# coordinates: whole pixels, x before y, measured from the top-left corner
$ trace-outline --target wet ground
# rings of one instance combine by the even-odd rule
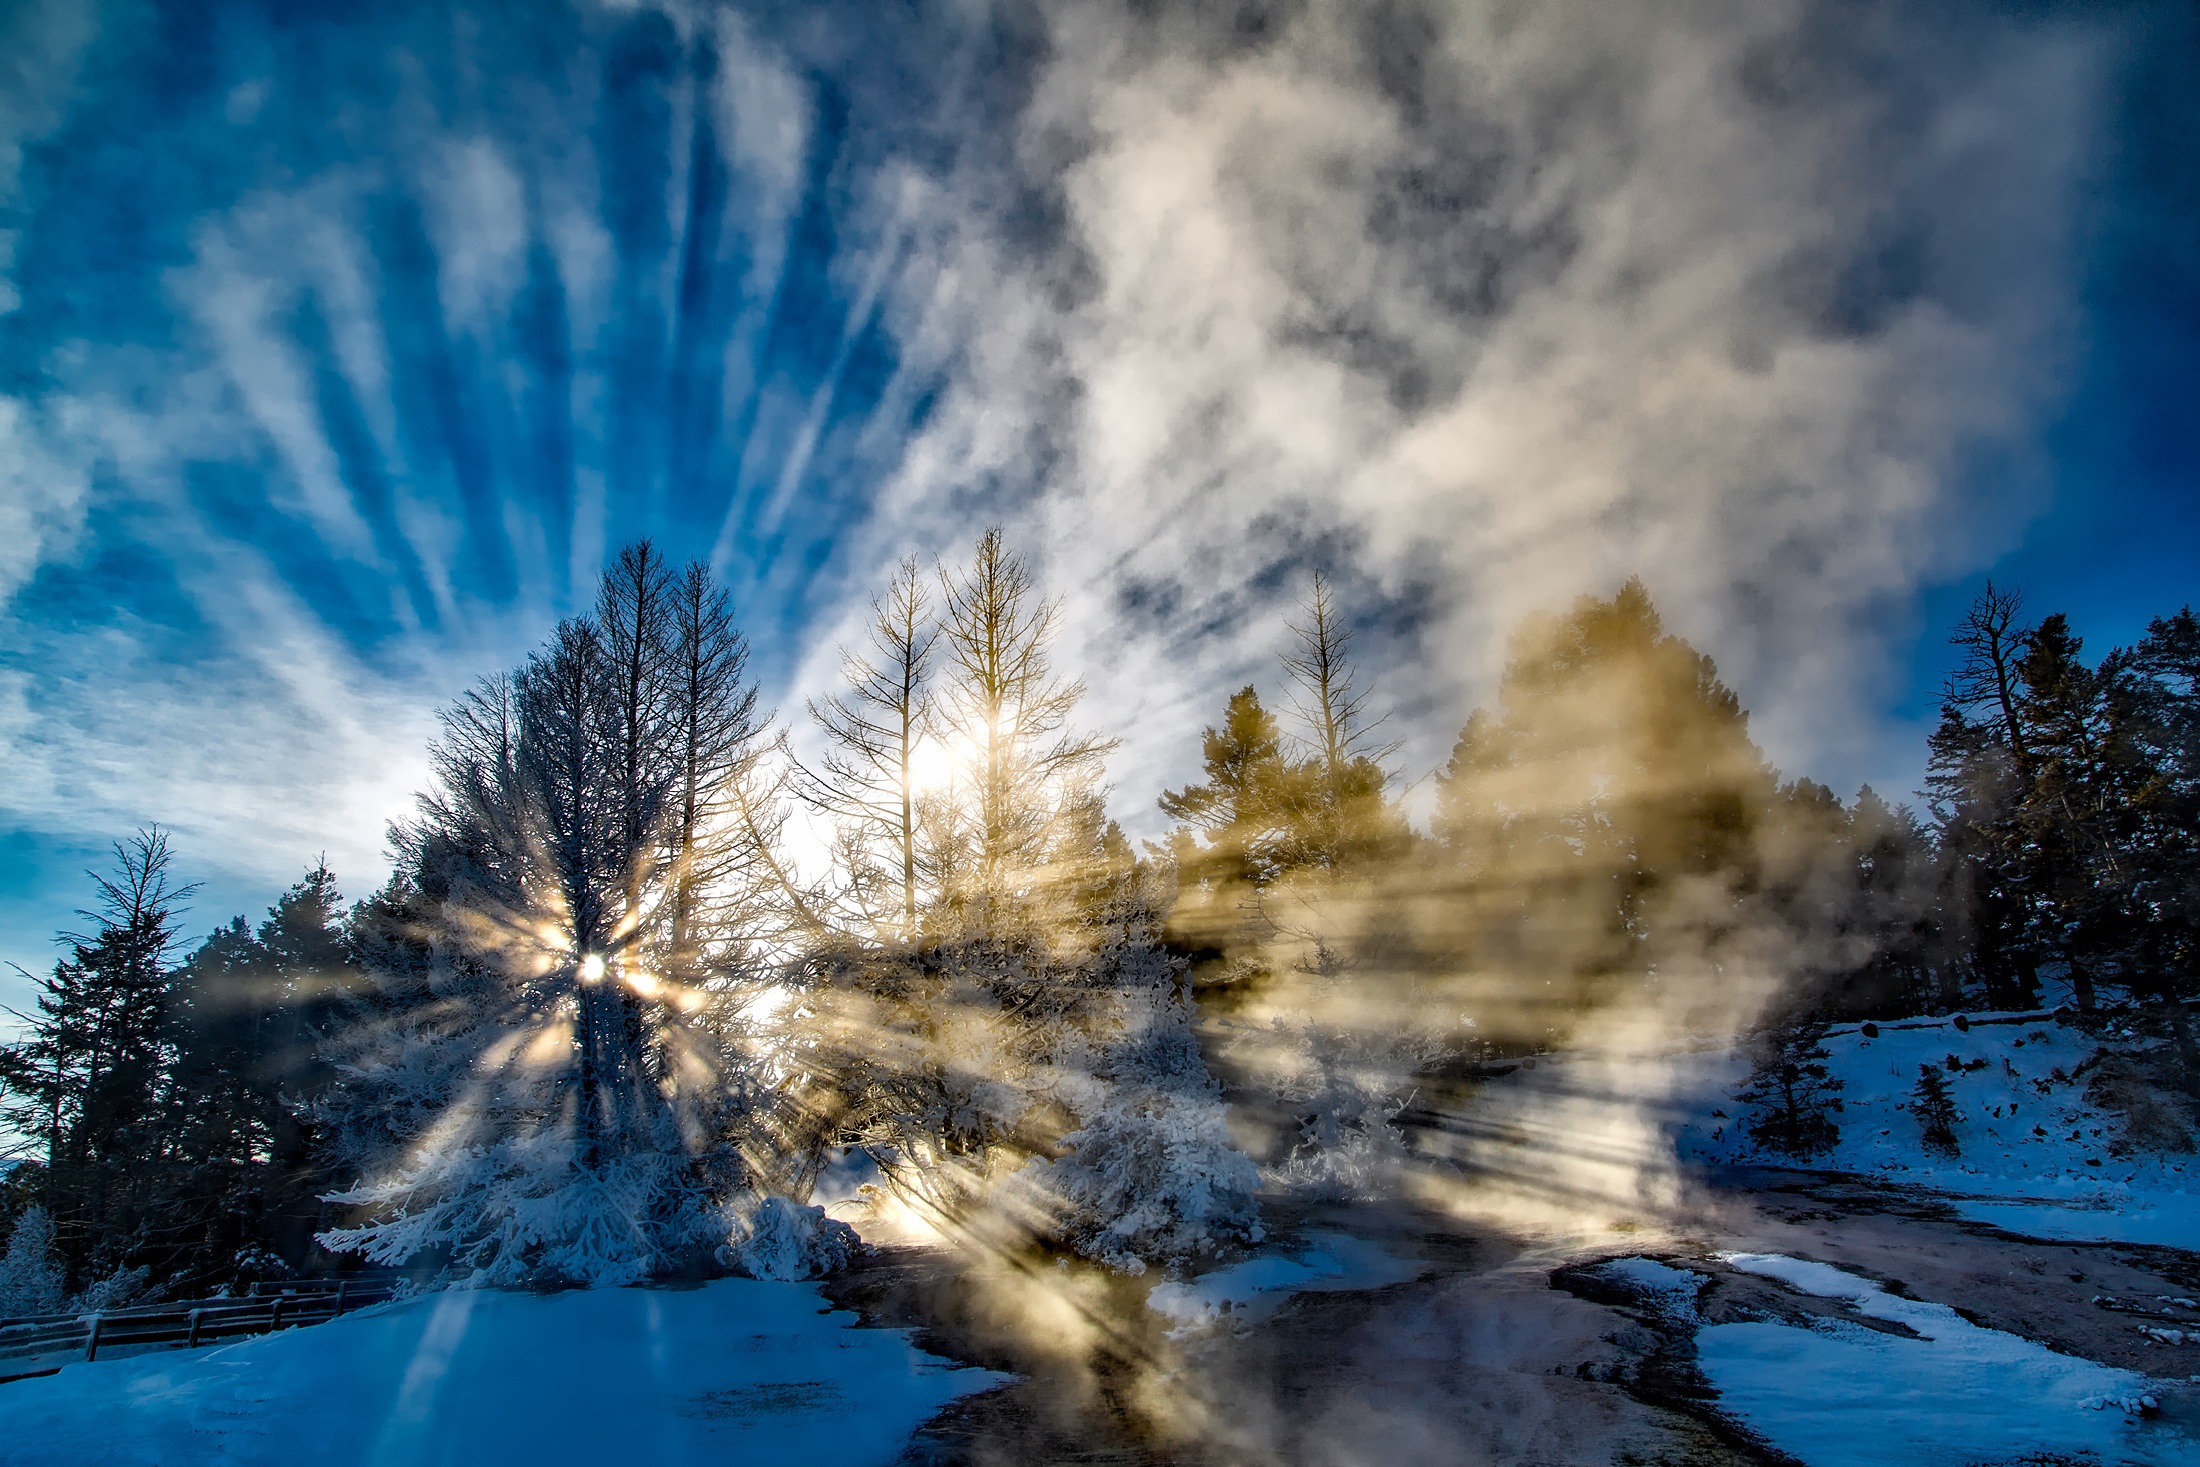
[[[1591,1264],[1626,1254],[1676,1259],[1711,1277],[1698,1304],[1702,1321],[1856,1319],[1843,1305],[1720,1265],[1718,1251],[1780,1253],[1835,1265],[1907,1296],[1952,1305],[1975,1323],[2035,1340],[2054,1350],[2164,1378],[2200,1372],[2200,1343],[2165,1343],[2160,1332],[2200,1325],[2200,1310],[2165,1300],[2200,1297],[2200,1258],[2170,1249],[2032,1241],[1961,1219],[1938,1200],[1841,1177],[1735,1173],[1701,1181],[1685,1206],[1652,1223],[1634,1219],[1562,1235],[1505,1229],[1474,1208],[1402,1204],[1268,1209],[1278,1246],[1333,1231],[1371,1240],[1419,1269],[1407,1282],[1293,1295],[1265,1317],[1177,1331],[1143,1302],[1153,1281],[958,1257],[940,1249],[883,1249],[828,1286],[835,1299],[884,1324],[916,1326],[932,1352],[1018,1374],[1017,1382],[953,1405],[911,1444],[910,1463],[1029,1467],[1045,1464],[1307,1464],[1322,1467],[1480,1463],[1716,1464],[1789,1462],[1721,1411],[1694,1368],[1691,1335],[1597,1283]],[[2182,1394],[2163,1398],[2164,1415],[2200,1414]]]

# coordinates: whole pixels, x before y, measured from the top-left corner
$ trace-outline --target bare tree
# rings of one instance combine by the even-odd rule
[[[1326,782],[1335,785],[1352,762],[1362,758],[1379,764],[1396,746],[1371,744],[1371,736],[1387,719],[1366,720],[1368,693],[1360,689],[1349,655],[1353,632],[1344,621],[1326,577],[1316,571],[1308,598],[1301,605],[1303,620],[1287,623],[1297,645],[1282,655],[1282,661],[1295,690],[1290,702],[1293,710],[1308,729],[1313,750]]]
[[[676,578],[647,541],[625,548],[607,571],[594,618],[571,618],[512,676],[486,679],[443,715],[443,736],[432,751],[436,786],[422,798],[420,820],[397,832],[400,851],[436,902],[438,939],[496,978],[497,1023],[571,1024],[572,1068],[567,1080],[578,1158],[585,1167],[658,1146],[659,1123],[676,1108],[666,1078],[718,1047],[714,1036],[690,1034],[709,1008],[692,997],[743,938],[742,921],[755,917],[759,791],[749,788],[765,748],[746,656],[725,595],[699,565]]]
[[[2030,631],[2020,620],[2023,603],[2022,592],[1999,590],[1989,580],[1948,640],[1963,653],[1961,661],[1944,686],[1944,703],[1966,710],[1990,705],[1997,715],[2019,772],[2028,772],[2033,758],[2019,712],[2023,693],[2021,670]]]
[[[1050,788],[1088,778],[1114,741],[1071,731],[1068,718],[1085,691],[1082,682],[1055,677],[1048,650],[1060,626],[1060,601],[1039,599],[1026,563],[1006,549],[1002,532],[995,527],[979,538],[968,570],[957,576],[941,569],[942,628],[949,678],[938,712],[952,752],[968,774],[975,804],[975,879],[987,893],[1004,892],[1020,873],[1040,863],[1054,808]]]
[[[1326,578],[1316,571],[1308,598],[1301,604],[1302,620],[1286,623],[1296,642],[1281,658],[1293,690],[1289,704],[1307,731],[1312,756],[1311,807],[1307,814],[1308,857],[1320,865],[1335,866],[1353,849],[1365,849],[1394,835],[1396,822],[1383,797],[1391,776],[1383,764],[1398,748],[1395,742],[1376,743],[1374,735],[1388,718],[1367,718],[1368,691],[1361,689],[1349,654],[1353,633],[1343,618]]]
[[[858,890],[870,885],[881,848],[887,853],[895,873],[888,879],[904,939],[916,932],[919,886],[919,810],[915,758],[931,714],[930,661],[940,632],[933,616],[930,593],[914,557],[902,561],[884,596],[873,601],[868,651],[841,653],[846,692],[825,703],[810,702],[808,710],[830,740],[821,777],[806,782],[805,797],[843,824],[844,861]]]
[[[734,624],[729,595],[714,584],[706,566],[692,563],[672,591],[667,666],[668,749],[674,785],[665,835],[668,864],[663,916],[666,976],[686,986],[699,983],[711,957],[736,939],[733,929],[743,915],[752,915],[756,876],[750,823],[744,816],[755,800],[743,797],[755,779],[766,747],[757,690],[747,677],[748,645]]]
[[[609,942],[620,952],[642,941],[644,893],[652,884],[664,848],[657,836],[678,776],[666,748],[670,737],[675,583],[662,554],[646,538],[622,549],[600,582],[595,621],[604,664],[599,674],[602,730],[617,821],[617,839],[627,867],[622,873],[622,908]]]

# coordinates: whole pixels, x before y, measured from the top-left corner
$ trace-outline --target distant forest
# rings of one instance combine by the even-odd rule
[[[786,1278],[832,1266],[851,1239],[809,1204],[826,1169],[864,1162],[879,1194],[1008,1248],[1079,1256],[1133,1273],[1257,1240],[1262,1188],[1349,1197],[1414,1148],[1414,1108],[1465,1092],[1475,1066],[1589,1041],[1648,1011],[1701,1027],[1778,1029],[1801,1056],[1826,1022],[1981,1009],[2145,1004],[2169,1030],[2184,1088],[2200,1095],[2200,1061],[2187,1020],[2200,926],[2200,626],[2187,608],[2091,659],[2063,615],[2029,619],[2017,595],[1990,586],[1962,618],[1920,808],[1779,775],[1710,659],[1667,631],[1639,582],[1518,627],[1493,704],[1468,718],[1419,829],[1332,588],[1315,578],[1289,631],[1275,707],[1251,685],[1228,695],[1199,739],[1204,778],[1160,797],[1174,833],[1137,851],[1107,815],[1100,766],[1111,745],[1079,721],[1082,685],[1051,660],[1061,611],[995,531],[958,567],[903,565],[879,594],[838,696],[806,708],[824,755],[806,764],[760,704],[725,590],[641,542],[611,563],[594,609],[442,712],[430,786],[391,835],[397,867],[383,888],[348,906],[325,863],[306,872],[255,927],[241,916],[189,942],[185,862],[157,826],[124,840],[0,1063],[0,1115],[17,1159],[0,1184],[0,1314],[217,1290],[300,1270],[398,1265],[449,1281],[605,1283],[733,1269]],[[798,875],[785,839],[798,814],[833,832],[830,872]]]

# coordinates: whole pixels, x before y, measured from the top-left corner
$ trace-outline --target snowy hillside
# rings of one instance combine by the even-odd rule
[[[829,1308],[815,1286],[733,1279],[691,1289],[606,1289],[548,1294],[456,1290],[220,1348],[69,1365],[56,1376],[18,1381],[0,1391],[0,1456],[13,1467],[77,1467],[81,1464],[382,1464],[588,1463],[893,1462],[915,1429],[951,1399],[998,1383],[996,1373],[952,1367],[913,1348],[899,1331],[855,1328],[855,1316]]]
[[[2101,1070],[2127,1073],[2145,1037],[2124,1026],[2111,1027],[2099,1040],[2054,1017],[1980,1014],[1966,1020],[1928,1019],[1835,1030],[1825,1037],[1828,1066],[1841,1083],[1838,1146],[1806,1163],[1820,1169],[1878,1175],[1945,1194],[1964,1215],[2036,1236],[2082,1238],[2200,1248],[2200,1157],[2174,1148],[2182,1128],[2171,1101],[2127,1079],[2120,1091],[2139,1108],[2113,1109],[2099,1104]],[[1675,1140],[1684,1159],[1705,1163],[1799,1164],[1752,1142],[1743,1131],[1749,1109],[1730,1099],[1750,1063],[1738,1048],[1677,1057],[1677,1091],[1685,1099]],[[1939,1155],[1928,1149],[1911,1101],[1923,1066],[1941,1075],[1955,1106],[1957,1155]]]

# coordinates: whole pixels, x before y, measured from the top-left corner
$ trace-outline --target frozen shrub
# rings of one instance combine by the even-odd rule
[[[1109,953],[1115,1015],[1112,1041],[1093,1046],[1075,1059],[1076,1080],[1062,1088],[1079,1125],[1062,1139],[1063,1155],[1028,1169],[1055,1213],[1054,1235],[1073,1250],[1119,1271],[1137,1274],[1150,1262],[1175,1262],[1259,1239],[1257,1167],[1233,1144],[1218,1086],[1207,1071],[1191,1028],[1189,1007],[1177,985],[1177,966],[1149,943],[1132,939]]]
[[[862,1245],[852,1227],[826,1216],[822,1207],[804,1206],[776,1196],[764,1199],[751,1219],[748,1235],[732,1252],[733,1260],[747,1275],[758,1279],[789,1282],[827,1275],[843,1267]]]
[[[80,1313],[89,1314],[123,1307],[143,1301],[153,1292],[148,1286],[150,1269],[146,1267],[124,1268],[118,1266],[112,1273],[88,1285],[73,1302],[73,1307]]]
[[[0,1317],[37,1315],[57,1312],[62,1306],[64,1280],[61,1268],[53,1256],[54,1226],[49,1212],[34,1203],[20,1214],[11,1232],[5,1256],[0,1258]]]

